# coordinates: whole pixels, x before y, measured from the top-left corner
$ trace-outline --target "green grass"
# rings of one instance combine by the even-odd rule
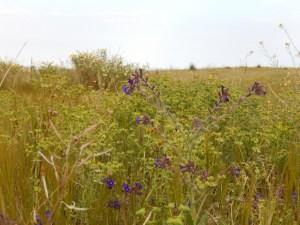
[[[229,225],[246,225],[250,224],[271,225],[300,224],[300,154],[299,149],[300,121],[300,76],[296,69],[249,68],[227,68],[190,71],[153,71],[149,73],[150,81],[160,93],[159,100],[155,93],[144,88],[143,95],[136,92],[129,96],[125,95],[118,86],[115,90],[96,90],[80,85],[71,78],[72,71],[66,71],[56,74],[44,74],[39,77],[28,72],[19,78],[12,75],[0,91],[0,213],[23,224],[35,224],[33,215],[40,215],[44,224],[109,225],[117,224],[132,225],[144,224]],[[267,90],[267,96],[250,96],[235,108],[235,103],[255,81],[260,81]],[[221,109],[212,112],[221,84],[230,89],[230,102],[222,105]],[[125,194],[122,190],[123,182],[133,186],[136,181],[143,185],[142,194]],[[171,160],[166,168],[155,168],[154,161],[165,156]],[[152,122],[147,125],[136,125],[136,116],[148,115]],[[189,161],[193,162],[196,172],[181,173],[180,166],[186,166]],[[106,206],[110,200],[119,200],[122,208],[114,209]],[[109,190],[103,181],[107,176],[115,180],[115,186]],[[203,128],[199,131],[191,127],[196,118],[200,120]],[[52,211],[52,217],[49,221],[45,215],[46,210]],[[238,168],[241,174],[233,175]]]

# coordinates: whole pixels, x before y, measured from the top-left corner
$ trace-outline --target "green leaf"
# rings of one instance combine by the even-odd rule
[[[137,212],[136,210],[136,215],[139,216],[144,216],[146,212],[146,209],[144,208],[139,209]]]
[[[182,218],[176,217],[174,218],[168,218],[167,223],[167,224],[174,225],[184,225],[181,219]]]
[[[206,225],[208,220],[208,215],[205,213],[201,218],[199,224],[197,225]]]

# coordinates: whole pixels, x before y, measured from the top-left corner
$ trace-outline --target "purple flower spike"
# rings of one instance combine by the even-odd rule
[[[135,188],[139,190],[142,190],[143,188],[142,184],[138,182],[135,183]]]
[[[123,85],[122,88],[122,92],[126,94],[126,95],[130,95],[130,93],[131,93],[129,88],[125,85]]]
[[[185,164],[180,165],[180,171],[183,173],[187,172],[190,173],[195,173],[197,169],[197,166],[193,163],[195,162],[189,161]]]
[[[295,203],[297,202],[297,192],[295,191],[293,191],[291,195],[292,195],[291,198],[292,198],[292,202]]]
[[[122,90],[125,94],[127,90],[127,86],[126,85],[122,85]]]
[[[285,192],[284,187],[285,186],[281,185],[278,190],[277,193],[277,197],[280,201],[281,200],[284,198],[284,190]]]
[[[143,124],[145,125],[150,124],[151,121],[149,116],[145,115],[144,117],[143,115]]]
[[[194,130],[198,130],[201,129],[202,125],[202,124],[201,120],[197,117],[195,118],[194,119],[192,123],[192,127]]]
[[[107,205],[108,208],[119,209],[121,208],[121,205],[119,200],[110,200]]]
[[[141,120],[140,116],[137,116],[136,119],[136,124],[140,124]]]
[[[133,85],[134,84],[134,80],[132,79],[128,79],[128,83],[129,85]]]
[[[207,170],[203,170],[201,173],[200,178],[202,182],[208,181],[207,180],[209,176],[209,174]]]
[[[50,210],[46,210],[45,213],[45,217],[49,220],[50,220],[52,216],[52,212]]]
[[[105,178],[104,181],[108,189],[112,189],[114,187],[115,183],[115,181],[113,179],[109,178]]]
[[[156,168],[160,168],[163,169],[171,166],[171,162],[169,157],[165,156],[164,157],[155,159],[154,164],[154,165]]]
[[[263,198],[263,194],[261,192],[257,192],[254,197],[254,200],[252,205],[254,209],[257,209],[258,207],[259,201]]]
[[[136,124],[140,124],[147,125],[151,123],[151,118],[147,115],[143,115],[145,116],[137,116],[136,119]]]
[[[147,81],[143,78],[143,73],[141,69],[140,70],[136,70],[131,76],[128,80],[128,86],[124,85],[122,86],[122,90],[125,94],[129,95],[133,93],[140,85],[141,82],[145,82],[144,83]]]
[[[222,84],[219,94],[218,92],[219,97],[219,101],[220,103],[224,103],[229,102],[229,97],[230,97],[229,93],[229,89],[224,87]]]
[[[240,173],[241,171],[239,167],[233,167],[232,169],[231,167],[231,172],[232,176],[237,177],[237,179],[240,175]]]
[[[253,85],[249,88],[249,92],[248,96],[251,96],[249,95],[253,94],[261,96],[266,95],[267,92],[266,91],[263,85],[262,86],[259,82],[255,81]]]
[[[126,194],[131,192],[131,189],[127,183],[123,183],[122,187],[122,191],[126,193]]]
[[[36,215],[35,218],[36,225],[42,225],[42,221],[39,215]]]
[[[132,187],[132,192],[138,195],[142,195],[142,191],[143,187],[141,183],[137,182],[134,184],[134,187]]]

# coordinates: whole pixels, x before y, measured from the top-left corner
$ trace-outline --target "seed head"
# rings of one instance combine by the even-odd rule
[[[248,96],[252,95],[253,94],[260,96],[266,95],[266,91],[263,85],[262,86],[259,82],[255,81],[253,85],[249,88],[249,92]]]

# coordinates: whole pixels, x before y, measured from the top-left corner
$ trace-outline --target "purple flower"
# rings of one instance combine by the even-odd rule
[[[259,201],[263,198],[263,194],[261,192],[257,192],[254,197],[253,206],[254,209],[257,209],[258,207]]]
[[[150,122],[150,117],[146,115],[144,116],[143,117],[143,121],[142,121],[144,125],[146,125],[150,123],[151,121]]]
[[[140,190],[144,188],[143,187],[141,183],[137,182],[135,184],[135,188]]]
[[[284,187],[285,186],[281,185],[278,190],[277,192],[277,196],[281,201],[284,197]]]
[[[42,225],[42,221],[39,215],[36,215],[35,218],[36,225]]]
[[[240,169],[239,167],[232,167],[231,170],[232,177],[233,176],[238,178],[240,175],[241,170]]]
[[[104,181],[108,189],[112,189],[114,187],[115,181],[113,179],[109,178],[105,178]]]
[[[122,86],[122,90],[125,94],[129,95],[133,93],[134,90],[138,87],[141,80],[142,80],[143,76],[142,70],[140,69],[141,70],[136,70],[131,76],[128,80],[128,86],[124,85]]]
[[[188,172],[191,173],[195,173],[197,169],[197,166],[193,163],[195,162],[189,161],[185,164],[180,165],[180,169],[182,173]]]
[[[166,156],[163,157],[159,159],[160,158],[155,159],[154,164],[155,167],[158,168],[166,168],[170,166],[171,164],[170,158]]]
[[[203,182],[207,181],[209,174],[207,170],[203,170],[201,173],[201,174],[200,178],[202,182]]]
[[[122,92],[126,94],[126,95],[130,95],[131,93],[130,88],[125,85],[123,85],[122,88]]]
[[[218,94],[219,96],[219,103],[224,103],[229,102],[229,95],[230,97],[229,93],[229,89],[224,87],[225,86],[221,85],[221,88]]]
[[[149,116],[145,115],[143,116],[137,116],[136,119],[136,124],[141,124],[141,123],[145,125],[150,124],[151,120]]]
[[[255,81],[253,85],[249,88],[249,92],[248,96],[253,95],[251,94],[255,94],[261,96],[266,95],[266,91],[263,85],[262,86],[259,82]]]
[[[127,183],[123,183],[122,186],[122,191],[126,193],[130,193],[131,191],[131,189]]]
[[[134,84],[134,80],[132,79],[128,79],[128,83],[129,85],[133,85]]]
[[[201,120],[200,119],[196,117],[196,119],[195,117],[192,123],[192,127],[194,130],[198,130],[201,129],[202,125]]]
[[[46,210],[45,213],[45,217],[49,219],[47,220],[50,220],[52,216],[52,212],[50,210]]]
[[[108,208],[119,209],[121,208],[121,205],[119,200],[110,200],[107,205]]]
[[[297,192],[295,191],[293,191],[291,195],[292,201],[294,203],[298,202],[297,201]]]
[[[142,193],[142,191],[141,191],[143,188],[142,184],[138,182],[136,182],[132,188],[132,192],[138,195],[141,195]]]
[[[137,116],[136,119],[136,124],[140,124],[141,120],[140,116]]]

